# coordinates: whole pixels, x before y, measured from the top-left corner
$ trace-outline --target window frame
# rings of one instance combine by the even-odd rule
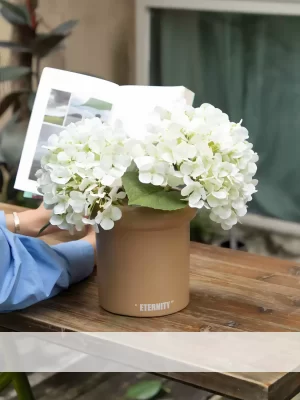
[[[150,44],[151,37],[150,33],[151,25],[151,8],[176,9],[200,11],[204,11],[250,13],[255,13],[275,15],[300,15],[300,0],[136,0],[136,38],[135,83],[139,85],[149,85],[150,81]]]

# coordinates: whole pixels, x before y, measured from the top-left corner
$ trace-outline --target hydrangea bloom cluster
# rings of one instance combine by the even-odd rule
[[[120,219],[122,214],[117,204],[127,196],[122,189],[122,182],[121,178],[131,162],[129,142],[121,126],[117,124],[111,126],[102,123],[98,117],[84,120],[75,124],[71,124],[62,132],[58,135],[51,135],[48,140],[48,154],[42,158],[42,169],[37,172],[39,190],[44,196],[44,203],[47,208],[53,209],[53,214],[49,223],[72,232],[76,228],[79,232],[87,224],[94,225],[96,232],[99,225],[105,230],[113,228],[114,222]]]
[[[189,206],[200,209],[205,207],[211,210],[210,218],[221,225],[224,230],[230,229],[247,211],[246,203],[252,199],[252,194],[256,192],[255,187],[258,181],[253,179],[257,169],[256,164],[258,156],[252,149],[252,144],[248,142],[248,132],[246,128],[241,126],[241,122],[237,124],[230,122],[228,115],[209,104],[204,104],[197,108],[186,106],[179,104],[170,111],[158,108],[147,127],[147,134],[143,144],[137,145],[133,150],[134,160],[139,170],[139,178],[141,182],[174,187],[181,187],[181,196],[188,202]]]
[[[104,229],[112,229],[115,221],[122,217],[120,205],[126,200],[127,194],[123,186],[122,178],[128,169],[134,167],[138,174],[139,183],[164,187],[168,190],[180,190],[183,202],[191,207],[200,209],[204,207],[210,209],[210,218],[214,221],[220,223],[223,229],[230,229],[247,211],[247,204],[252,198],[257,181],[252,178],[256,172],[257,155],[248,141],[248,131],[238,123],[232,123],[226,114],[209,104],[204,104],[198,108],[189,107],[184,104],[178,104],[170,110],[157,109],[146,124],[144,137],[139,140],[130,138],[130,134],[125,133],[121,125],[104,124],[96,118],[69,125],[60,135],[51,135],[48,144],[48,154],[42,161],[42,169],[37,173],[40,190],[44,195],[44,202],[49,208],[53,208],[53,215],[50,222],[64,229],[72,230],[73,226],[79,231],[87,224],[93,225],[96,230],[99,225]]]

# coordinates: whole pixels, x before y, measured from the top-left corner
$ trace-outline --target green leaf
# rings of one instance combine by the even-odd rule
[[[72,29],[78,22],[77,20],[71,20],[61,24],[57,27],[47,34],[39,34],[35,40],[34,40],[32,49],[33,53],[39,57],[44,57],[52,51],[70,34]]]
[[[2,7],[0,11],[1,16],[9,23],[15,26],[24,25],[24,23],[23,18],[21,18],[10,11],[10,10],[3,7]]]
[[[34,103],[36,95],[36,92],[31,92],[28,99],[28,107],[30,111],[31,112],[33,108]]]
[[[8,41],[0,41],[0,47],[8,48],[13,51],[20,52],[24,52],[29,53],[31,52],[31,48],[20,45],[20,44]]]
[[[126,398],[132,400],[148,400],[152,399],[157,395],[159,394],[163,387],[163,383],[161,381],[157,380],[152,380],[154,381],[143,381],[129,387],[126,393]]]
[[[10,93],[6,96],[0,101],[0,116],[12,105],[14,105],[19,99],[20,95],[21,95],[28,92],[26,91],[17,91]]]
[[[12,374],[8,372],[2,372],[4,373],[0,373],[0,392],[4,390],[12,381]]]
[[[129,202],[127,204],[132,205],[147,207],[160,210],[171,211],[181,209],[186,207],[187,203],[183,201],[180,192],[176,191],[166,191],[163,187],[157,186],[150,184],[144,184],[139,181],[138,176],[138,172],[131,172],[127,171],[122,178],[123,185],[127,194]]]
[[[14,4],[11,3],[5,0],[0,0],[0,5],[2,5],[1,12],[4,18],[9,20],[9,22],[10,22],[17,25],[30,25],[31,21],[29,15],[27,11],[24,7]]]
[[[78,21],[79,20],[70,20],[61,24],[51,31],[50,35],[63,35],[65,36],[71,33],[71,30],[77,25]]]
[[[5,158],[5,160],[9,168],[13,168],[17,167],[21,156],[25,138],[28,125],[28,121],[24,119],[20,119],[20,112],[16,112],[13,116],[11,120],[7,123],[3,129],[1,129],[1,149]],[[15,193],[13,182],[11,186],[12,194]]]
[[[41,35],[37,35],[37,37],[34,41],[32,45],[32,52],[37,56],[41,58],[44,57],[57,47],[65,38],[65,36],[56,34],[55,35],[49,34],[39,34]]]
[[[31,68],[29,67],[15,66],[9,66],[5,67],[0,67],[0,82],[6,81],[10,81],[18,79],[31,73]]]
[[[28,7],[27,9],[27,4],[19,4],[18,6],[21,10],[26,18],[27,22],[26,25],[31,28],[32,28],[32,22],[30,13]]]

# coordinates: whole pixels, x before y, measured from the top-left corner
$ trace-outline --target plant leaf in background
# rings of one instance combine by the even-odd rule
[[[2,392],[11,382],[12,381],[12,377],[11,373],[7,372],[3,372],[1,373],[0,374],[0,392]]]
[[[49,34],[42,34],[38,35],[36,39],[34,41],[32,46],[32,50],[33,54],[40,58],[44,57],[57,47],[57,45],[65,39],[65,35],[54,35],[51,33]]]
[[[167,211],[171,211],[181,209],[187,206],[186,202],[182,201],[182,197],[179,191],[166,191],[163,187],[157,186],[150,184],[145,184],[140,182],[138,178],[138,172],[126,172],[122,178],[123,185],[127,194],[128,198],[128,204],[133,205],[147,207],[155,209]]]
[[[61,24],[51,31],[50,34],[57,35],[62,35],[66,36],[70,34],[73,28],[77,25],[78,21],[79,20],[70,20]]]
[[[5,0],[0,0],[0,5],[2,5],[1,12],[1,13],[5,19],[6,19],[11,23],[17,25],[29,25],[31,24],[30,17],[26,8],[18,5],[13,4]]]
[[[16,66],[9,66],[5,67],[0,67],[0,82],[9,81],[15,80],[25,76],[31,73],[31,69],[30,67]]]
[[[27,21],[26,25],[31,28],[32,28],[32,23],[29,11],[27,7],[27,5],[23,4],[25,5],[19,4],[18,6],[23,12],[26,17]],[[31,0],[29,0],[30,3]]]
[[[132,400],[150,400],[154,398],[163,390],[163,382],[158,380],[154,380],[150,381],[143,381],[133,385],[129,387],[126,393],[126,398]]]
[[[0,47],[8,48],[9,49],[13,51],[21,52],[25,52],[29,53],[32,51],[30,47],[26,47],[17,43],[12,42],[8,41],[0,41]]]
[[[0,99],[0,117],[10,108],[13,112],[13,117],[0,129],[0,163],[5,164],[10,172],[14,168],[18,165],[28,125],[28,118],[33,107],[36,93],[31,90],[31,78],[34,76],[36,78],[34,83],[38,86],[40,74],[40,59],[45,56],[54,51],[62,48],[64,39],[69,35],[78,22],[77,20],[70,20],[62,23],[50,32],[38,35],[36,29],[39,22],[39,18],[35,10],[38,6],[38,0],[25,0],[16,4],[18,2],[11,0],[0,0],[0,18],[2,17],[13,26],[13,36],[17,38],[13,41],[0,41],[0,48],[6,48],[14,52],[14,66],[6,66],[0,67],[0,85],[2,88],[2,82],[20,80],[19,90],[16,88],[14,92],[3,93]],[[16,194],[13,190],[6,190],[12,192],[10,193],[14,198]],[[23,87],[30,90],[22,90]],[[16,202],[20,203],[19,197]],[[18,53],[25,53],[24,56]]]
[[[33,54],[41,58],[47,55],[53,50],[70,34],[72,29],[79,22],[76,20],[71,20],[61,24],[50,32],[46,34],[41,34],[37,36],[33,43],[32,50]]]
[[[24,94],[25,93],[29,93],[26,91],[16,91],[11,93],[10,93],[3,98],[0,102],[0,116],[12,105],[14,105],[19,99],[20,95]]]
[[[6,164],[7,164],[10,171],[13,169],[17,169],[22,152],[24,142],[28,125],[28,120],[20,118],[14,122],[15,114],[12,119],[5,125],[5,129],[1,130],[1,149],[5,159]]]
[[[36,94],[36,92],[31,92],[28,98],[28,107],[30,111],[31,112],[33,108],[34,103]]]
[[[8,22],[13,25],[15,26],[18,25],[24,25],[23,19],[13,13],[9,10],[3,7],[2,7],[0,11],[1,16]]]
[[[27,376],[26,373],[22,372],[14,372],[10,373],[12,377],[12,383],[17,395],[16,397],[20,400],[34,400],[34,396]]]

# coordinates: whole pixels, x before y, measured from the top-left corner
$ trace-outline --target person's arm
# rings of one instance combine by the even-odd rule
[[[36,209],[29,209],[17,213],[20,223],[20,234],[30,236],[37,237],[41,229],[49,222],[51,215],[51,211],[44,208],[43,203]],[[15,229],[15,226],[13,214],[9,213],[5,214],[0,211],[0,225],[4,226],[13,233]],[[50,226],[43,231],[43,235],[49,234],[60,230],[57,226]]]
[[[94,238],[94,234],[91,233],[81,240],[49,246],[39,239],[14,234],[7,229],[12,227],[6,226],[7,220],[7,216],[0,212],[0,312],[7,312],[24,308],[36,303],[37,302],[51,297],[58,293],[62,290],[68,288],[70,284],[77,282],[87,277],[92,273],[94,265],[94,251],[95,247]]]

